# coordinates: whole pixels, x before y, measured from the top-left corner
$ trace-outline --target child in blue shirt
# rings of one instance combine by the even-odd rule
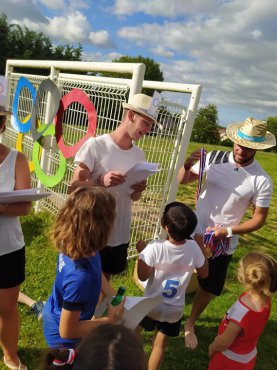
[[[55,246],[59,252],[56,270],[56,277],[53,285],[52,292],[45,305],[42,316],[43,322],[43,330],[46,341],[50,347],[61,347],[74,348],[81,338],[87,335],[91,330],[104,323],[114,323],[122,317],[124,301],[116,307],[109,305],[107,317],[95,318],[93,316],[101,291],[106,295],[114,295],[113,290],[101,272],[101,261],[98,251],[105,246],[114,222],[115,212],[115,198],[108,192],[99,186],[89,188],[79,188],[69,196],[64,206],[59,213],[53,227],[52,238]]]

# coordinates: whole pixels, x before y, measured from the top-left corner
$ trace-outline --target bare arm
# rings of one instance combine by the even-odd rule
[[[206,248],[204,247],[203,236],[199,234],[195,234],[194,236],[194,240],[196,241],[201,250],[203,254],[205,259],[204,263],[200,268],[196,268],[197,274],[199,277],[203,279],[208,277],[209,271],[209,266],[207,258],[208,257],[207,254]]]
[[[68,192],[70,193],[80,186],[84,187],[99,186],[106,187],[110,187],[115,186],[121,184],[125,181],[126,176],[119,172],[115,171],[110,171],[97,177],[96,181],[91,179],[91,175],[92,173],[89,169],[85,164],[81,162],[75,169],[71,183],[69,187]]]
[[[89,178],[91,174],[89,168],[83,163],[81,163],[75,168],[71,183],[70,184],[68,189],[68,193],[72,192],[77,188],[81,186],[84,187],[89,187],[94,186],[96,185],[94,181]]]
[[[94,329],[98,326],[102,324],[109,323],[114,324],[122,318],[124,310],[124,306],[126,299],[125,297],[120,304],[116,306],[108,305],[108,317],[94,318],[94,317],[90,320],[80,320],[81,311],[68,311],[63,308],[61,314],[59,328],[60,336],[63,338],[70,339],[83,337],[87,335]]]
[[[201,151],[202,150],[198,149],[194,151],[193,151],[189,157],[187,159],[184,164],[180,169],[178,175],[178,179],[179,183],[184,184],[190,183],[197,180],[199,176],[199,175],[191,171],[191,167],[200,159]]]
[[[143,260],[139,259],[138,261],[138,265],[137,269],[138,277],[141,281],[146,281],[150,276],[153,271],[154,271],[154,267],[148,266]]]
[[[16,160],[15,169],[15,185],[14,190],[20,190],[27,189],[31,188],[31,181],[29,167],[27,159],[22,153],[18,152]],[[30,202],[25,202],[23,203],[0,204],[0,214],[13,217],[18,216],[27,215],[30,211],[32,203]]]
[[[110,283],[106,278],[104,274],[102,272],[102,279],[101,292],[102,292],[104,296],[112,296],[116,295],[116,291],[113,288]]]
[[[239,234],[237,235],[249,233],[253,231],[255,231],[259,229],[264,225],[266,221],[269,208],[259,207],[253,205],[253,214],[251,219],[247,220],[240,224],[232,227],[233,234]],[[208,228],[208,230],[215,230],[215,234],[214,234],[217,239],[222,239],[226,237],[228,232],[226,228],[222,227],[220,228]]]
[[[142,180],[144,181],[141,181],[132,185],[131,188],[135,190],[134,191],[131,195],[131,199],[134,201],[135,201],[139,200],[141,196],[143,191],[146,189],[147,185],[147,181],[146,180]]]
[[[231,322],[229,322],[227,327],[223,333],[223,334],[217,336],[211,344],[210,343],[209,350],[209,357],[212,357],[215,352],[221,352],[229,348],[235,339],[239,334],[241,330],[241,328],[238,324]]]
[[[233,227],[232,229],[234,234],[243,234],[258,230],[259,229],[265,224],[267,217],[269,208],[259,207],[253,205],[253,213],[252,218],[246,221],[239,225]]]

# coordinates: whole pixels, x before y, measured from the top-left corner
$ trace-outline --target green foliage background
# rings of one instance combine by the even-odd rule
[[[69,44],[63,45],[53,46],[51,40],[45,35],[42,32],[38,33],[30,30],[26,27],[22,27],[17,24],[8,24],[7,17],[3,12],[0,16],[0,51],[1,49],[0,58],[0,74],[4,75],[5,73],[6,59],[15,59],[48,60],[63,60],[80,61],[82,56],[83,47],[80,43],[77,48]],[[42,74],[49,73],[44,70],[36,70],[36,74]],[[24,72],[29,72],[26,68]]]

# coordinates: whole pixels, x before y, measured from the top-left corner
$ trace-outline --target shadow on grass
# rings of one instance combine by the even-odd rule
[[[23,363],[28,367],[28,370],[38,370],[42,369],[43,360],[47,349],[33,348],[25,348],[19,347],[18,351],[18,355],[22,362]],[[1,358],[0,363],[0,370],[5,370],[8,368],[4,365],[2,352],[0,351]]]
[[[32,213],[26,216],[20,218],[25,241],[25,245],[29,245],[39,236],[41,236],[45,234],[48,230],[51,224],[53,219],[52,215],[46,212],[41,212],[36,214]]]

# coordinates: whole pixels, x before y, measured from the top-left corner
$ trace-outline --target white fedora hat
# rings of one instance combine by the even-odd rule
[[[156,124],[157,122],[157,108],[154,112],[152,108],[153,106],[153,98],[145,94],[136,94],[132,96],[131,96],[128,102],[123,102],[122,105],[124,109],[126,109],[131,110],[147,117],[154,121]]]
[[[11,114],[13,113],[10,111],[6,110],[4,106],[0,105],[0,116],[12,115]]]
[[[231,124],[226,128],[226,133],[230,140],[242,146],[254,149],[261,149],[259,150],[267,149],[276,145],[276,139],[274,135],[267,130],[267,125],[266,121],[257,120],[249,116],[245,121],[241,123]]]

